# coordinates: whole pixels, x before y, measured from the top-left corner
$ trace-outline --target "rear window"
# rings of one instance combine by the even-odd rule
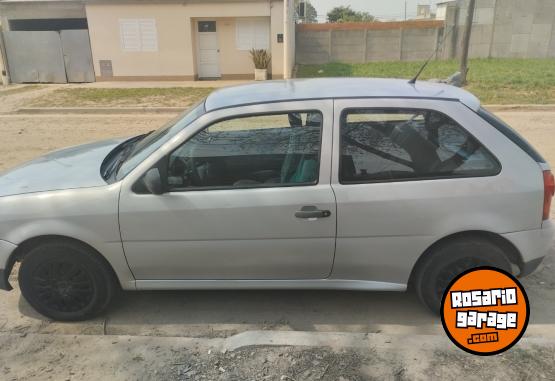
[[[496,116],[485,109],[481,108],[478,112],[479,117],[480,116],[519,147],[525,152],[534,160],[539,163],[546,163],[546,161],[524,138],[516,131],[503,121]]]
[[[490,152],[463,128],[446,115],[430,110],[404,109],[350,109],[343,113],[341,127],[341,147],[340,180],[342,184],[382,181],[392,181],[468,177],[493,176],[500,172],[500,165]]]

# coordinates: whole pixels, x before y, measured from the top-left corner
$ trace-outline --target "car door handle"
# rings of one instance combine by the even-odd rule
[[[296,212],[295,215],[296,218],[306,219],[325,218],[330,217],[331,215],[331,211],[327,210],[320,210],[318,209],[314,206],[305,206],[301,208],[301,210]]]

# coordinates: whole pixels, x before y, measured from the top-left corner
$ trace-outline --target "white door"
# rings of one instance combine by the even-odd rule
[[[221,77],[219,63],[219,50],[217,33],[216,28],[216,21],[198,21],[198,68],[199,78],[217,78]]]

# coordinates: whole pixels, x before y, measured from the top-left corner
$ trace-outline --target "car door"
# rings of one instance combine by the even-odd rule
[[[334,256],[336,227],[334,195],[330,183],[333,102],[329,101],[306,101],[249,106],[216,111],[203,116],[136,169],[123,183],[120,202],[121,237],[129,265],[137,280],[205,280],[324,279],[330,274]],[[165,163],[167,190],[163,195],[154,195],[134,190],[134,186],[143,174],[156,162]]]
[[[332,175],[332,184],[338,203],[338,226],[336,256],[332,278],[353,278],[399,284],[406,284],[417,259],[435,242],[451,234],[482,228],[487,231],[493,225],[492,214],[487,212],[495,205],[502,209],[502,203],[499,199],[499,181],[496,177],[502,171],[499,162],[482,144],[495,142],[490,129],[470,109],[458,102],[421,99],[362,99],[358,100],[338,100],[335,104],[334,155]]]

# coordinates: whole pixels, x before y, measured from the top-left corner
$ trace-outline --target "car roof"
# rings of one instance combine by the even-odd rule
[[[216,91],[209,95],[205,102],[206,112],[224,108],[246,105],[286,101],[324,99],[359,98],[410,98],[437,99],[457,101],[476,111],[480,108],[480,101],[472,94],[462,89],[445,84],[422,81],[411,84],[406,79],[390,79],[350,78],[334,78],[300,79],[258,82],[223,88]]]

